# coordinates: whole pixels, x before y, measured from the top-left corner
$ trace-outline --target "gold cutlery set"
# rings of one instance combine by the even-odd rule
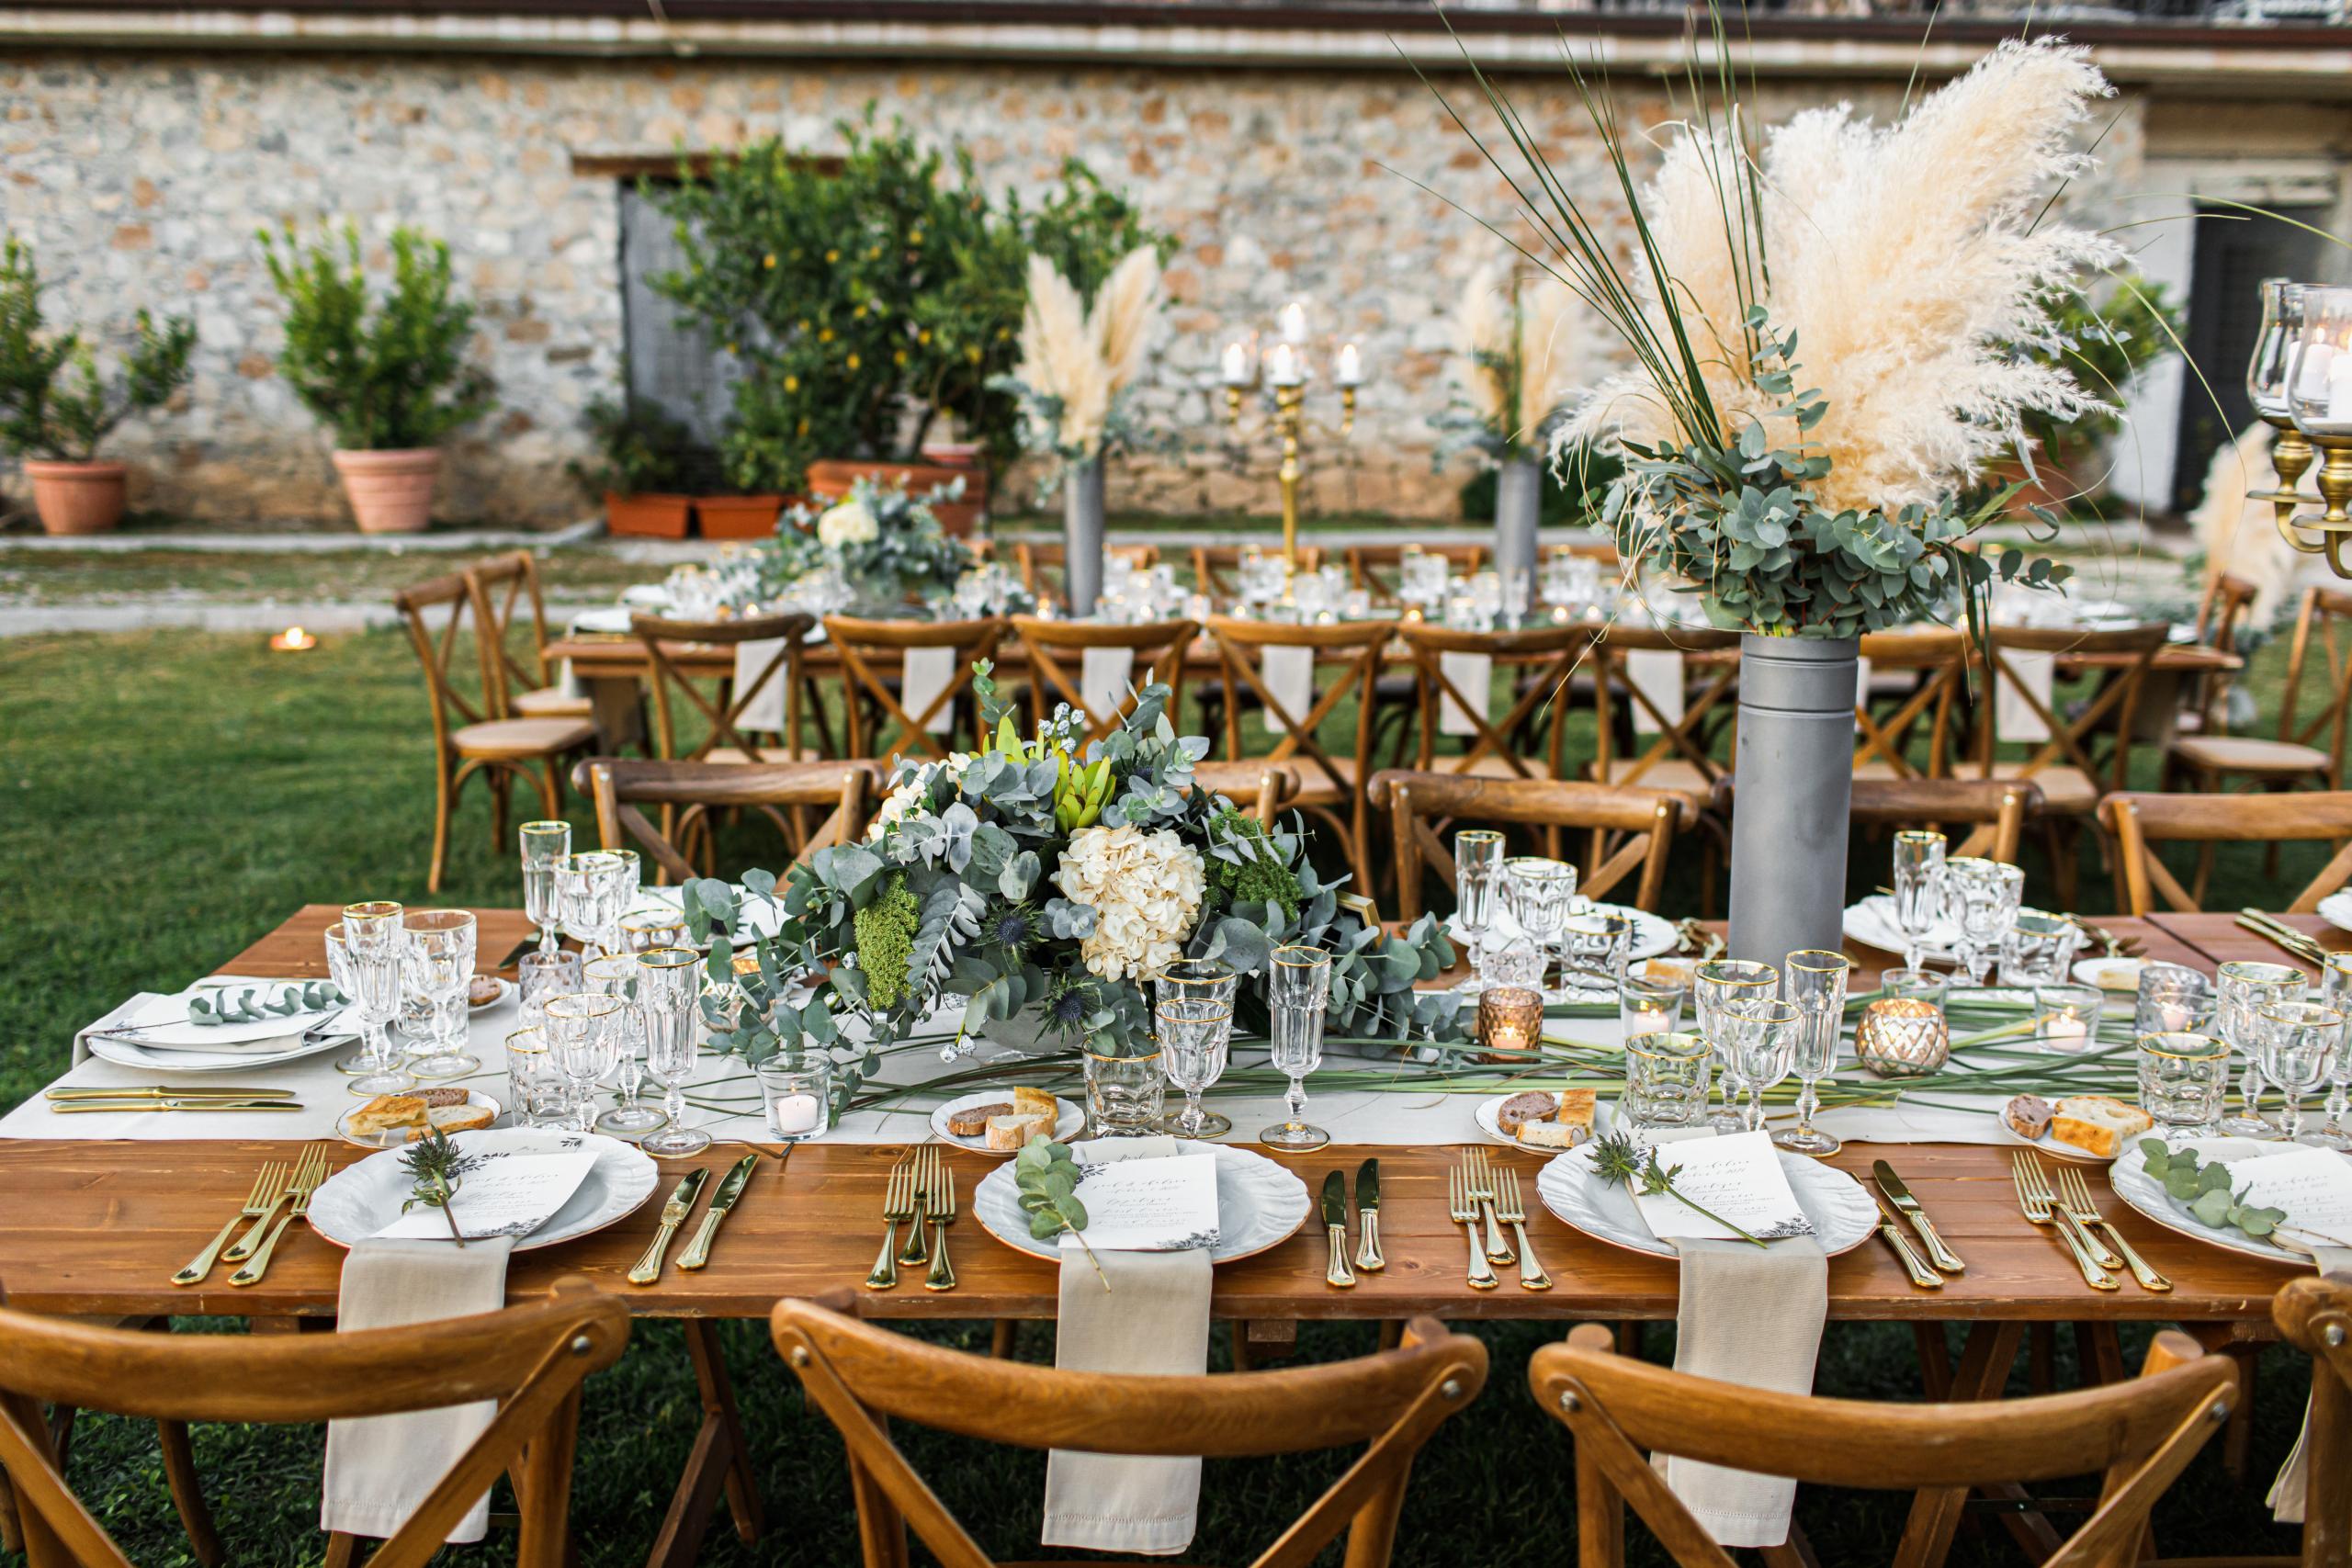
[[[937,1145],[927,1145],[911,1151],[894,1165],[887,1179],[883,1211],[887,1234],[874,1268],[864,1284],[867,1290],[887,1291],[899,1283],[899,1268],[929,1265],[923,1286],[931,1292],[954,1291],[957,1282],[947,1255],[947,1231],[958,1215],[954,1170],[946,1167]],[[903,1223],[909,1226],[903,1247],[899,1243],[898,1226]]]
[[[2235,925],[2263,937],[2301,962],[2324,968],[2328,955],[2327,950],[2313,937],[2289,926],[2267,913],[2249,908],[2239,910]]]
[[[709,1177],[708,1169],[698,1167],[683,1177],[662,1207],[655,1237],[625,1278],[632,1284],[641,1286],[654,1284],[661,1276],[667,1247],[683,1225]],[[761,1156],[756,1151],[739,1159],[720,1179],[701,1223],[675,1265],[682,1271],[695,1271],[707,1266],[718,1225],[741,1200],[745,1188],[757,1168]]]
[[[1355,1270],[1378,1273],[1386,1267],[1379,1238],[1380,1175],[1377,1158],[1364,1160],[1359,1168],[1356,1189],[1356,1212],[1361,1238],[1351,1270],[1347,1234],[1349,1201],[1347,1179],[1341,1170],[1328,1172],[1321,1192],[1320,1208],[1327,1233],[1327,1285],[1336,1289],[1352,1288],[1356,1284]]]
[[[293,1162],[272,1162],[262,1167],[244,1202],[198,1257],[171,1278],[175,1285],[187,1286],[203,1282],[218,1261],[241,1264],[229,1278],[229,1284],[241,1287],[256,1283],[264,1277],[278,1240],[294,1220],[305,1217],[311,1194],[326,1176],[326,1144],[307,1145]],[[244,1235],[232,1244],[228,1240],[240,1223],[252,1222]]]
[[[1464,1226],[1468,1247],[1467,1283],[1475,1290],[1494,1290],[1499,1282],[1491,1265],[1519,1263],[1521,1289],[1535,1292],[1551,1289],[1552,1281],[1536,1258],[1525,1229],[1526,1215],[1517,1171],[1507,1166],[1498,1168],[1483,1147],[1465,1148],[1459,1164],[1448,1169],[1449,1212],[1453,1222]],[[1517,1241],[1516,1248],[1501,1233],[1503,1224],[1510,1226]]]
[[[2143,1291],[2161,1293],[2172,1291],[2171,1281],[2146,1263],[2097,1208],[2081,1170],[2071,1166],[2060,1166],[2053,1176],[2035,1153],[2020,1150],[2012,1155],[2013,1179],[2021,1212],[2031,1224],[2053,1230],[2065,1246],[2088,1287],[2112,1292],[2120,1288],[2112,1271],[2128,1268]]]
[[[52,1112],[62,1114],[136,1111],[298,1111],[304,1109],[288,1089],[226,1086],[192,1088],[146,1086],[118,1089],[86,1087],[51,1088],[43,1096]]]
[[[1883,1201],[1879,1207],[1878,1233],[1896,1254],[1914,1286],[1926,1290],[1941,1289],[1946,1274],[1958,1275],[1965,1270],[1965,1262],[1944,1242],[1936,1225],[1891,1165],[1883,1159],[1874,1162],[1872,1175]],[[1916,1231],[1924,1252],[1914,1246],[1897,1220],[1898,1215]]]

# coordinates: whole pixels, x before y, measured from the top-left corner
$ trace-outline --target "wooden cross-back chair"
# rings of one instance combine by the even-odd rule
[[[593,701],[585,695],[570,695],[555,685],[546,656],[548,636],[543,596],[536,560],[530,551],[520,549],[473,564],[466,571],[478,592],[476,615],[491,652],[500,686],[500,716],[586,717],[593,715]],[[526,646],[518,651],[514,637],[516,619],[522,616]]]
[[[1946,777],[1951,771],[1952,718],[1966,692],[1969,655],[1966,636],[1951,628],[1932,627],[1864,635],[1859,641],[1859,657],[1871,661],[1873,685],[1881,675],[1905,670],[1917,672],[1917,682],[1883,717],[1872,714],[1871,693],[1859,693],[1855,709],[1857,738],[1852,769],[1857,779],[1876,777],[1902,780]],[[1924,724],[1925,764],[1914,761],[1910,752]]]
[[[2312,912],[2321,899],[2352,879],[2352,791],[2312,791],[2286,795],[2162,794],[2118,793],[2102,801],[2099,814],[2117,844],[2120,901],[2132,917],[2145,916],[2158,900],[2177,912],[2199,912],[2203,898],[2205,859],[2193,886],[2186,888],[2156,855],[2157,846],[2169,842],[2194,842],[2206,849],[2222,842],[2326,842],[2335,847],[2324,869],[2286,908],[2289,912]]]
[[[461,571],[435,578],[395,593],[394,601],[425,674],[434,732],[435,817],[427,890],[438,893],[445,870],[451,818],[465,782],[481,773],[491,791],[494,843],[504,844],[507,787],[516,777],[529,782],[538,793],[542,817],[561,815],[560,759],[594,746],[594,727],[582,717],[503,717],[499,705],[500,681],[485,639],[471,633],[480,596],[472,581]]]
[[[1733,1568],[1733,1562],[1650,1464],[1653,1451],[1817,1485],[1917,1494],[1894,1560],[1898,1568],[1927,1568],[1942,1561],[1970,1487],[2102,1474],[2099,1501],[2080,1529],[2045,1559],[2044,1568],[2122,1568],[2133,1561],[2152,1507],[2222,1424],[2235,1397],[2235,1373],[2227,1357],[2207,1354],[2175,1330],[2155,1336],[2139,1378],[2072,1393],[1991,1402],[1896,1404],[1774,1393],[1690,1375],[1613,1354],[1611,1328],[1590,1323],[1533,1353],[1528,1377],[1539,1406],[1568,1427],[1574,1440],[1580,1562],[1589,1568],[1623,1563],[1628,1504],[1673,1561],[1689,1568]]]
[[[877,787],[877,768],[868,761],[811,761],[764,764],[593,758],[575,765],[573,784],[593,799],[603,849],[636,848],[654,864],[659,883],[682,882],[693,876],[717,874],[712,812],[742,809],[755,810],[775,825],[795,861],[804,860],[817,850],[858,840],[866,829]],[[648,805],[662,808],[659,827],[639,809]]]
[[[2017,864],[2025,825],[2037,818],[2043,800],[2039,786],[2029,780],[1983,780],[1943,778],[1883,779],[1855,778],[1849,816],[1854,824],[1883,829],[1927,828],[1941,829],[1957,840],[1950,854],[1987,858],[2005,863]],[[1959,827],[1970,829],[1963,837],[1952,833]]]
[[[1065,1371],[946,1349],[865,1324],[819,1303],[785,1300],[771,1314],[773,1338],[808,1397],[838,1428],[846,1446],[865,1568],[907,1568],[910,1529],[944,1568],[993,1568],[989,1558],[891,1440],[887,1423],[894,1417],[988,1443],[1108,1454],[1240,1459],[1365,1445],[1364,1452],[1252,1563],[1252,1568],[1306,1568],[1344,1534],[1344,1568],[1381,1568],[1389,1562],[1414,1457],[1442,1423],[1470,1404],[1486,1382],[1485,1345],[1425,1317],[1408,1322],[1397,1348],[1332,1364],[1207,1376],[1138,1376]]]
[[[661,759],[695,761],[767,763],[810,760],[801,746],[803,716],[803,640],[816,624],[809,615],[795,614],[691,623],[640,613],[631,615],[631,630],[648,655],[654,716],[654,742]],[[745,644],[771,641],[781,644],[777,656],[749,681],[737,683],[732,668],[725,675],[698,675],[681,665],[686,649],[698,646],[738,650]],[[780,740],[761,740],[744,728],[744,716],[762,697],[781,686],[784,724]],[[697,742],[681,750],[678,718],[697,716],[707,728]]]
[[[1247,546],[1193,546],[1190,551],[1194,590],[1220,600],[1231,600],[1238,595],[1237,574]],[[1297,548],[1296,570],[1306,573],[1319,570],[1324,560],[1321,547],[1301,546]]]
[[[1349,546],[1343,553],[1351,587],[1366,592],[1375,606],[1397,606],[1402,560],[1408,547],[1401,545]],[[1455,575],[1465,577],[1476,573],[1486,564],[1487,547],[1478,544],[1435,544],[1415,547],[1419,553],[1444,557]]]
[[[1065,543],[1019,541],[1013,545],[1014,567],[1025,589],[1040,599],[1066,600],[1067,547]],[[1160,562],[1161,551],[1153,544],[1124,546],[1104,546],[1102,552],[1105,559],[1123,558],[1137,570],[1146,570]]]
[[[2235,655],[2261,590],[2254,581],[2225,572],[2211,574],[2200,599],[2194,625],[2196,643],[2217,651]],[[2181,734],[2224,734],[2227,696],[2232,682],[2228,672],[2216,671],[2197,675],[2181,683],[2177,713],[2171,716],[2167,741]]]
[[[1413,765],[1416,770],[1523,778],[1559,777],[1565,773],[1566,720],[1571,680],[1599,631],[1594,626],[1545,625],[1497,632],[1463,630],[1427,622],[1405,621],[1396,630],[1412,654],[1416,682],[1419,739]],[[1503,669],[1514,702],[1499,723],[1488,722],[1490,690],[1464,691],[1445,671],[1448,654],[1483,656]],[[1440,756],[1435,750],[1448,698],[1468,716],[1477,733],[1461,738],[1465,747],[1459,755]],[[1544,735],[1544,753],[1531,761],[1521,754],[1521,735]],[[1513,669],[1521,672],[1519,680],[1507,679]]]
[[[1387,621],[1298,626],[1212,615],[1207,626],[1218,654],[1224,689],[1230,699],[1222,705],[1227,762],[1289,763],[1297,774],[1297,788],[1284,803],[1332,826],[1346,846],[1357,892],[1370,895],[1371,884],[1365,785],[1371,773],[1371,726],[1363,720],[1371,710],[1374,686],[1393,625]],[[1308,649],[1317,660],[1308,701],[1303,712],[1292,712],[1271,690],[1261,671],[1266,650],[1276,648]],[[1252,694],[1264,713],[1284,727],[1266,752],[1253,756],[1241,741],[1242,694]],[[1351,752],[1337,756],[1323,744],[1317,731],[1351,696],[1357,704]]]
[[[1186,656],[1201,626],[1189,619],[1124,625],[1107,625],[1018,615],[1010,620],[1026,653],[1033,720],[1040,726],[1060,703],[1087,712],[1086,744],[1103,739],[1115,730],[1137,705],[1136,691],[1153,680],[1170,687],[1168,709],[1172,720],[1180,710]],[[1133,656],[1127,691],[1120,694],[1111,711],[1097,713],[1089,708],[1081,683],[1087,649],[1128,649]]]
[[[1421,887],[1425,872],[1433,872],[1450,893],[1457,886],[1457,868],[1442,827],[1459,821],[1542,829],[1546,852],[1556,856],[1558,834],[1570,830],[1611,834],[1622,840],[1621,847],[1591,874],[1579,880],[1579,891],[1592,897],[1603,897],[1631,876],[1636,879],[1630,897],[1620,898],[1643,910],[1656,911],[1675,834],[1696,824],[1697,811],[1680,793],[1635,787],[1612,787],[1583,781],[1510,779],[1409,771],[1385,771],[1374,776],[1370,792],[1375,807],[1386,809],[1394,849],[1398,919],[1410,921],[1422,912]]]
[[[1712,757],[1705,738],[1706,722],[1727,699],[1736,700],[1739,634],[1705,628],[1638,626],[1621,622],[1611,625],[1591,644],[1598,725],[1597,754],[1590,772],[1598,782],[1680,790],[1702,807],[1726,768]],[[1630,672],[1626,655],[1641,651],[1725,655],[1686,700],[1679,720],[1669,717],[1667,693],[1647,691]],[[1632,735],[1631,720],[1639,712],[1658,728],[1649,744],[1632,754],[1620,754],[1621,728]]]
[[[556,1568],[563,1562],[581,1383],[619,1359],[629,1335],[628,1311],[620,1302],[572,1278],[559,1283],[547,1300],[488,1314],[397,1327],[330,1335],[153,1335],[0,1309],[0,1455],[15,1498],[29,1568],[130,1568],[129,1560],[71,1489],[58,1465],[40,1408],[45,1402],[154,1420],[293,1425],[498,1402],[490,1427],[369,1561],[377,1568],[422,1568],[442,1550],[446,1536],[503,1471],[512,1474],[522,1523],[517,1561],[527,1568]],[[338,1535],[330,1554],[349,1557],[350,1538]]]
[[[969,709],[970,728],[975,733],[980,721],[976,704],[958,700],[969,697],[976,661],[993,660],[1008,624],[1000,617],[957,621],[872,620],[828,615],[822,622],[842,662],[848,753],[887,762],[903,754],[943,761],[956,750],[956,729],[935,735],[927,727],[938,715],[957,715],[959,705]],[[902,701],[905,664],[910,649],[952,649],[956,662],[950,679],[918,712],[909,713]]]
[[[2219,701],[2209,702],[2199,733],[2177,739],[2167,750],[2167,779],[2184,774],[2196,788],[2217,791],[2236,778],[2268,789],[2315,784],[2329,789],[2343,788],[2348,705],[2352,705],[2352,649],[2338,642],[2339,626],[2352,625],[2352,594],[2314,585],[2304,592],[2298,615],[2279,707],[2278,738],[2233,737],[2224,733]],[[2317,705],[2302,711],[2302,682],[2316,650],[2324,663],[2325,684]]]
[[[2312,1358],[2312,1392],[2303,1440],[2306,1485],[2301,1568],[2346,1568],[2352,1561],[2352,1278],[2341,1274],[2294,1279],[2273,1298],[2272,1317],[2288,1341]]]

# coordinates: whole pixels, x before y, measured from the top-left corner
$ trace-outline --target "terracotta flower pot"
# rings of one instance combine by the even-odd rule
[[[985,468],[942,465],[825,459],[808,465],[807,484],[812,497],[824,502],[846,497],[856,479],[865,478],[903,489],[918,500],[937,487],[963,480],[963,501],[933,506],[944,532],[953,537],[969,536],[988,509],[989,477]]]
[[[688,496],[652,493],[627,494],[605,492],[605,502],[608,534],[684,539],[687,535],[695,502]]]
[[[708,538],[731,539],[758,539],[772,536],[789,498],[781,494],[757,494],[695,497],[695,507],[702,536]]]
[[[21,465],[32,486],[35,507],[45,533],[55,536],[98,534],[113,530],[125,509],[127,469],[123,464],[108,462],[74,462],[26,459]]]
[[[390,450],[335,450],[332,457],[346,491],[358,528],[364,533],[413,533],[427,528],[443,454],[437,448]]]

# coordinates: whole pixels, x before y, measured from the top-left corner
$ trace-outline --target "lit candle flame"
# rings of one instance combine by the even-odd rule
[[[279,651],[301,651],[316,648],[318,639],[300,625],[293,625],[269,639],[269,645],[272,649]]]

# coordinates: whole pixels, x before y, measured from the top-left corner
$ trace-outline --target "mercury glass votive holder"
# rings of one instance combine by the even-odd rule
[[[2096,1049],[2103,997],[2098,987],[2065,982],[2035,987],[2035,1033],[2041,1050],[2054,1054],[2075,1055]]]
[[[1888,1077],[1925,1076],[1940,1070],[1950,1059],[1950,1035],[1942,1001],[1949,983],[1943,975],[1923,970],[1897,969],[1883,972],[1880,981],[1881,997],[1866,1005],[1856,1027],[1856,1058],[1874,1077]]]
[[[1478,1040],[1487,1058],[1499,1060],[1532,1055],[1539,1048],[1543,1032],[1544,998],[1541,990],[1520,987],[1490,987],[1479,995],[1477,1012]]]

